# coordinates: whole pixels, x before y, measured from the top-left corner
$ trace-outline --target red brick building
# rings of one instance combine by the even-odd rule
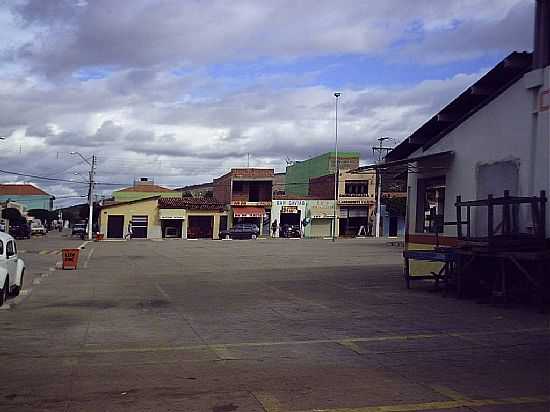
[[[256,224],[267,234],[269,234],[269,226],[272,198],[272,191],[274,175],[274,169],[242,168],[233,169],[228,173],[214,180],[213,189],[214,198],[220,202],[231,206],[232,212],[230,226],[236,223],[251,223]]]

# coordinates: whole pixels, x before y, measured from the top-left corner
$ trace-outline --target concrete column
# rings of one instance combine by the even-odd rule
[[[219,239],[220,221],[220,216],[219,214],[215,214],[213,218],[213,239]]]
[[[187,239],[187,235],[188,221],[188,216],[186,213],[185,218],[182,222],[182,239]]]

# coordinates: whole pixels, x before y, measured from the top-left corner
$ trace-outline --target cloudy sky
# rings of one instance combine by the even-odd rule
[[[334,140],[334,91],[340,91],[339,126],[340,149],[361,151],[364,163],[370,162],[372,144],[379,136],[391,136],[395,145],[512,50],[531,50],[534,0],[310,0],[297,1],[283,0],[170,0],[38,0],[34,1],[0,0],[0,137],[0,169],[55,179],[85,180],[87,165],[70,151],[98,157],[98,182],[129,184],[137,177],[152,177],[158,183],[173,187],[209,181],[232,167],[251,165],[283,171],[287,160],[300,160],[332,149]],[[82,202],[74,196],[87,193],[84,184],[44,180],[0,172],[0,181],[33,181],[60,198],[58,205]],[[108,194],[115,186],[101,185],[97,190]]]

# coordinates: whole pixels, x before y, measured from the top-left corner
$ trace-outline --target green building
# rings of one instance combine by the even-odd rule
[[[286,170],[285,193],[296,195],[308,195],[309,191],[309,179],[330,174],[334,174],[336,161],[335,156],[335,152],[329,152],[313,158],[302,161],[298,161],[293,165],[287,166]],[[338,152],[338,162],[340,171],[345,171],[357,168],[359,167],[359,160],[360,156],[359,152]]]

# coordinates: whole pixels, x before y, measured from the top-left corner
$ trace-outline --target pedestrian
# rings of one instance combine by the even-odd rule
[[[272,232],[272,237],[275,237],[277,230],[278,224],[276,219],[275,219],[272,224],[271,226]]]
[[[131,239],[133,234],[132,224],[131,220],[128,224],[126,237],[124,238],[128,239]]]

